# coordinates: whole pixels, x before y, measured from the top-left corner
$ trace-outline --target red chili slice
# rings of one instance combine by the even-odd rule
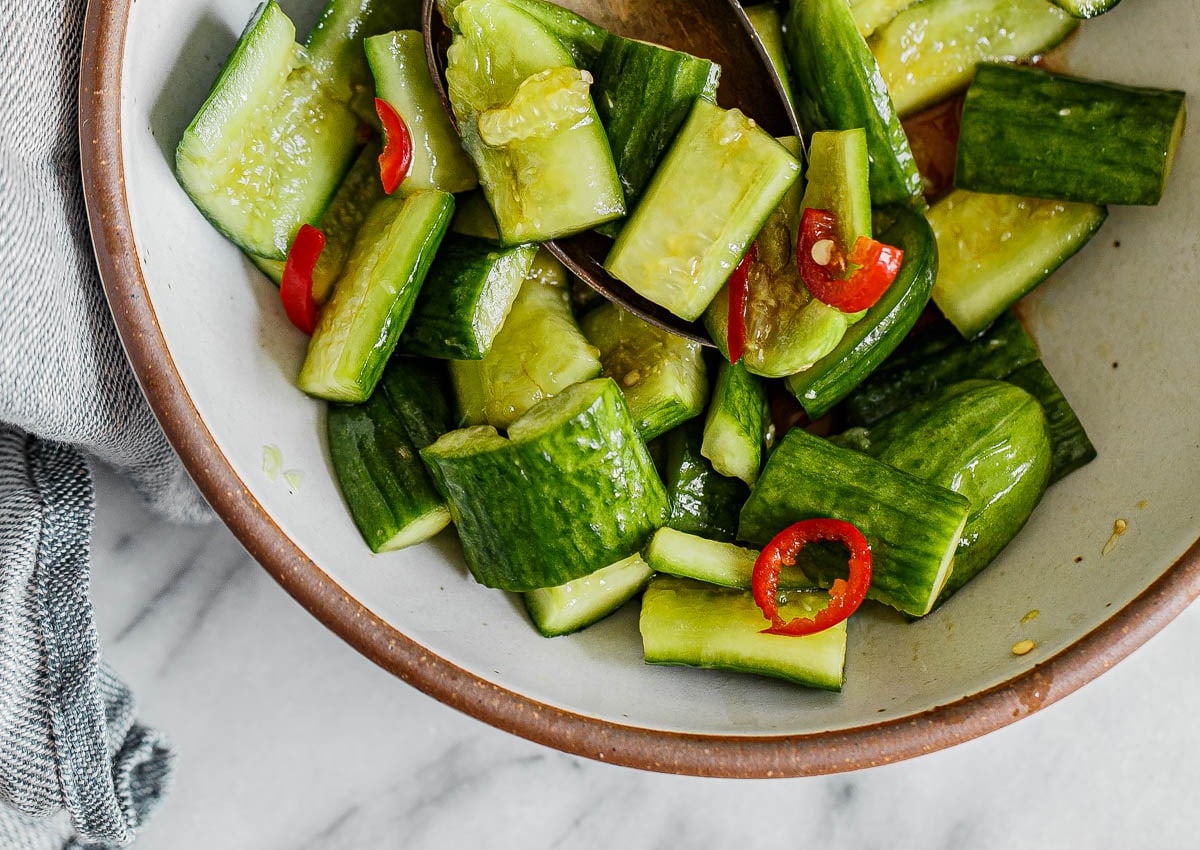
[[[304,223],[300,228],[289,249],[280,285],[280,296],[285,312],[294,325],[311,336],[317,324],[320,310],[312,294],[314,270],[318,260],[326,245],[326,238],[322,230]]]
[[[796,257],[801,278],[813,297],[844,312],[855,313],[873,306],[893,282],[902,264],[904,252],[900,249],[863,236],[857,239],[848,256],[837,238],[837,217],[828,210],[804,209],[797,242]],[[844,272],[850,265],[857,266],[847,277]]]
[[[729,314],[727,326],[727,346],[730,363],[737,363],[742,357],[745,349],[746,327],[745,315],[748,285],[749,266],[757,261],[757,245],[755,241],[751,246],[729,279]]]
[[[818,633],[838,624],[853,614],[866,598],[872,575],[872,555],[869,543],[856,526],[840,519],[816,518],[795,523],[784,530],[763,548],[755,564],[752,576],[752,592],[757,605],[772,624],[763,633],[792,636],[802,636]],[[794,564],[796,557],[806,544],[816,541],[832,541],[844,543],[849,552],[849,578],[835,580],[829,590],[830,599],[827,605],[812,618],[798,617],[785,622],[778,610],[778,585],[782,567]]]
[[[385,192],[390,195],[397,189],[410,172],[413,160],[413,142],[411,133],[405,121],[387,101],[376,97],[375,107],[384,131],[385,141],[384,147],[379,159],[381,181]]]

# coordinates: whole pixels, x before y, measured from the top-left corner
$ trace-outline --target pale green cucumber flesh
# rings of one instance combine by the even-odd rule
[[[305,393],[332,401],[361,402],[370,396],[412,311],[418,293],[453,214],[453,196],[435,189],[404,196],[394,196],[376,205],[364,223],[333,295],[323,309],[298,378],[298,385]]]
[[[758,551],[727,542],[713,540],[665,527],[655,532],[645,552],[645,558],[655,572],[703,581],[726,587],[750,589],[754,565],[758,557]],[[812,582],[805,582],[803,586],[809,586]]]
[[[283,260],[295,232],[305,223],[317,223],[354,158],[360,144],[359,121],[344,102],[333,97],[294,42],[295,28],[274,2],[265,5],[239,41],[207,99],[183,135],[176,149],[176,174],[184,190],[215,227],[247,253],[270,260]]]
[[[1039,285],[1089,241],[1107,217],[1107,210],[1099,205],[970,192],[956,189],[929,208],[928,219],[937,239],[939,264],[932,295],[934,302],[965,338],[974,337],[1024,295]]]
[[[648,664],[679,665],[757,674],[832,691],[840,690],[843,679],[847,628],[846,621],[817,634],[801,637],[762,634],[762,630],[770,625],[748,592],[670,576],[656,576],[643,594],[639,628],[642,636],[645,660]],[[812,616],[828,602],[824,593],[792,593],[790,602],[780,607],[784,617]]]
[[[1045,0],[926,0],[898,14],[891,22],[877,31],[869,42],[899,114],[905,118],[966,88],[979,62],[1024,60],[1043,53],[1065,39],[1079,25],[1077,20]]]
[[[789,151],[736,110],[725,110],[701,98],[696,104],[605,260],[606,270],[642,295],[688,321],[699,318],[740,261],[766,220],[799,175],[799,164]]]
[[[579,322],[584,335],[599,351],[604,375],[613,378],[621,388],[643,439],[648,441],[701,414],[708,399],[708,378],[701,344],[661,329],[612,303],[606,303],[585,314]]]
[[[828,516],[855,524],[866,538],[873,551],[873,577],[868,596],[916,617],[928,613],[945,584],[970,506],[966,498],[946,488],[931,484],[854,450],[841,447],[801,429],[791,429],[776,446],[741,513],[739,539],[762,546],[795,521]],[[800,554],[804,572],[824,584],[845,573],[845,550],[832,549],[832,560],[820,556],[825,548],[811,545]]]
[[[641,551],[652,532],[664,523],[669,513],[668,498],[644,442],[640,439],[620,391],[609,378],[579,383],[536,406],[511,426],[508,440],[486,426],[447,434],[421,452],[441,492],[447,499],[471,573],[484,585],[518,592],[564,584]]]
[[[413,141],[412,166],[402,185],[404,191],[434,188],[453,193],[468,191],[478,185],[474,167],[443,107],[428,70],[423,37],[419,31],[402,30],[371,37],[364,41],[365,53],[374,77],[376,95],[390,104],[406,123]]]
[[[571,385],[597,377],[602,371],[599,353],[581,332],[571,311],[565,270],[546,250],[538,252],[531,269],[488,353],[481,360],[455,360],[449,365],[459,405],[460,422],[471,425],[489,424],[500,429],[507,428],[536,404],[561,392]]]
[[[528,591],[523,594],[523,601],[532,621],[543,636],[554,637],[576,632],[593,624],[613,613],[645,588],[654,573],[638,553],[630,557],[562,585]]]
[[[478,124],[482,115],[492,110],[510,109],[524,82],[544,72],[575,67],[574,59],[559,40],[538,21],[506,0],[466,0],[453,10],[458,31],[448,52],[447,83],[464,146],[476,166],[480,184],[494,213],[502,240],[508,243],[544,241],[578,232],[623,215],[626,210],[620,183],[604,131],[589,97],[583,113],[563,118],[528,137],[500,146],[486,145]],[[536,109],[546,109],[549,100],[518,107],[519,114],[532,118]]]
[[[717,472],[725,476],[739,479],[752,487],[757,481],[762,461],[762,449],[769,418],[766,388],[760,379],[746,371],[742,365],[721,361],[705,422],[701,452]]]

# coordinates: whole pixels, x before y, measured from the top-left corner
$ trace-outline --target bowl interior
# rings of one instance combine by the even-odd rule
[[[1200,272],[1200,141],[1193,125],[1183,140],[1164,202],[1156,208],[1115,208],[1097,238],[1027,302],[1024,314],[1049,366],[1100,451],[1098,460],[1052,488],[1025,530],[987,571],[933,616],[912,625],[883,610],[870,610],[851,622],[846,689],[836,696],[751,677],[644,665],[633,607],[577,636],[547,640],[535,634],[515,597],[479,587],[468,577],[451,534],[414,550],[374,557],[359,539],[333,481],[323,440],[323,408],[293,387],[306,342],[281,314],[275,288],[206,223],[171,175],[174,144],[201,102],[253,8],[249,0],[180,0],[130,4],[119,105],[125,188],[136,256],[165,350],[203,424],[253,500],[334,584],[435,657],[536,702],[591,719],[645,730],[719,736],[792,736],[863,728],[950,704],[1023,674],[1055,657],[1114,616],[1173,566],[1197,538],[1196,484],[1200,467],[1200,397],[1192,381],[1199,354],[1195,282]],[[1139,0],[1087,24],[1065,53],[1067,70],[1131,84],[1200,90],[1200,18],[1171,0]],[[319,9],[315,0],[282,3],[304,33]],[[1019,658],[1010,648],[1025,637],[1036,641],[1036,650]],[[1128,532],[1107,547],[1117,519],[1126,520]],[[121,297],[129,283],[109,281],[110,297]]]

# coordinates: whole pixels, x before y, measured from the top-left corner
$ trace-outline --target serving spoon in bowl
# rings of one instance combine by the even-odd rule
[[[722,70],[717,97],[721,106],[738,108],[774,136],[800,135],[799,123],[763,44],[738,0],[555,0],[559,4],[615,34],[651,42],[717,62]],[[710,347],[712,342],[699,324],[684,321],[609,275],[602,265],[612,241],[593,231],[585,232],[545,243],[546,248],[581,280],[603,297],[658,327]],[[446,54],[450,35],[437,8],[437,0],[423,0],[422,25],[430,73],[448,117],[457,126],[445,85]]]

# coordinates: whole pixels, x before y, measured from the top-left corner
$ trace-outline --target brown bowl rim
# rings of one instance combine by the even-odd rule
[[[1200,541],[1195,544],[1143,593],[1073,645],[1005,683],[916,714],[844,730],[798,735],[750,736],[689,734],[634,727],[563,710],[491,683],[437,656],[366,609],[316,565],[283,533],[234,472],[202,420],[174,366],[154,313],[138,257],[126,200],[121,137],[121,83],[126,27],[133,0],[90,0],[86,16],[79,96],[79,133],[86,202],[100,274],[122,342],[142,388],[163,429],[207,500],[251,555],[310,613],[370,660],[439,701],[498,728],[564,752],[641,769],[701,776],[757,778],[831,774],[899,761],[968,741],[1021,719],[1075,691],[1133,652],[1188,607],[1200,592]]]

